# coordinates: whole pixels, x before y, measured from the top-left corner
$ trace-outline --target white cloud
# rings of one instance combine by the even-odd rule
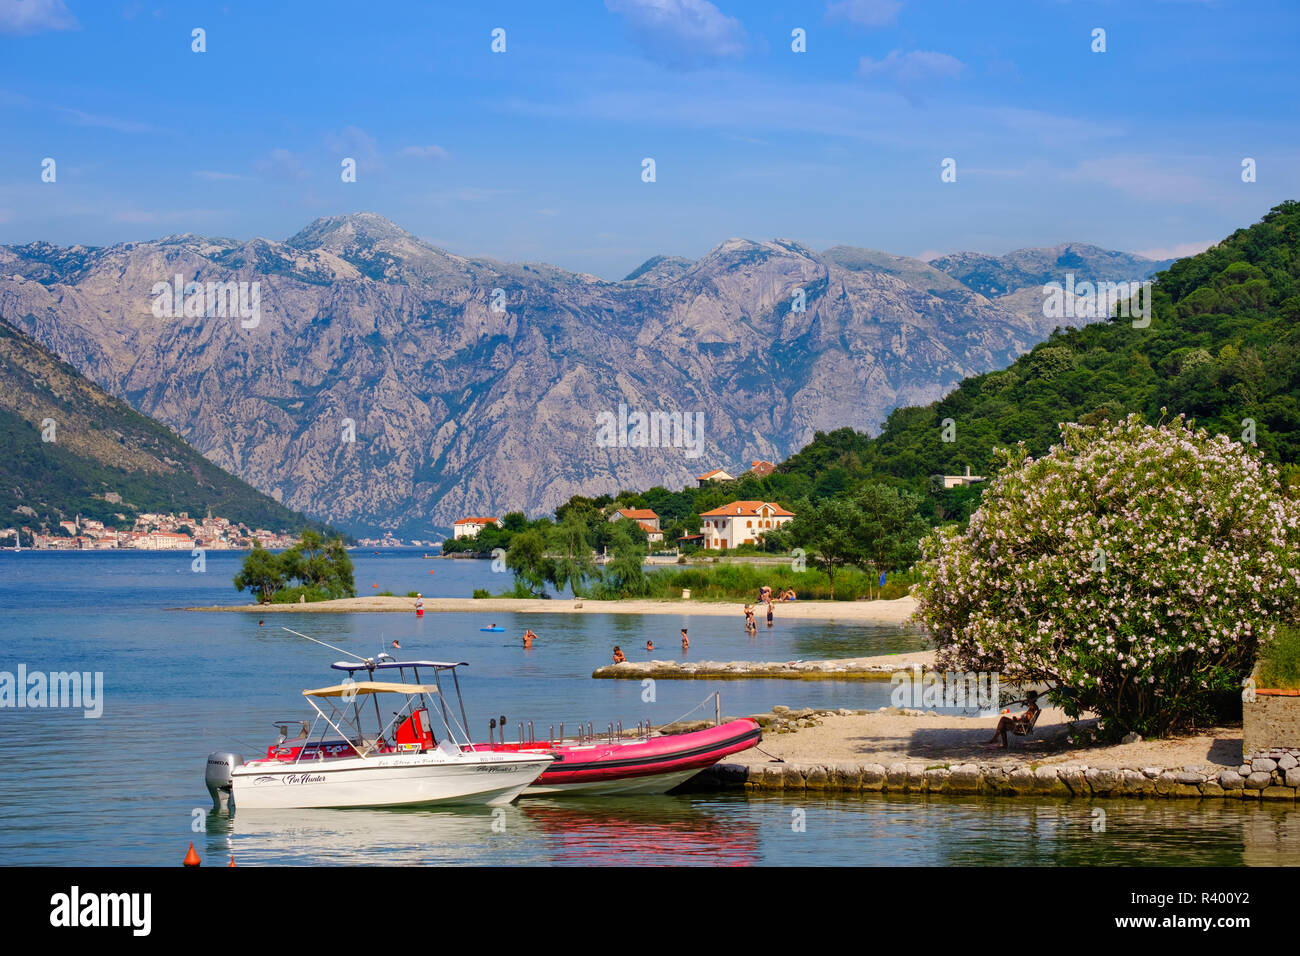
[[[494,200],[513,193],[512,189],[485,187],[453,187],[426,195],[426,198],[437,203],[460,202],[484,202]]]
[[[42,32],[75,29],[79,27],[79,23],[62,0],[0,0],[0,33],[24,35]]]
[[[298,180],[305,179],[309,175],[301,160],[293,153],[286,149],[277,147],[272,150],[267,158],[257,163],[257,167],[260,172],[274,179],[289,180]]]
[[[746,34],[740,21],[724,14],[709,0],[604,0],[607,9],[623,17],[632,38],[650,58],[670,66],[692,67],[714,58],[738,58],[744,55]]]
[[[210,181],[246,181],[252,178],[247,175],[217,171],[205,170],[199,170],[193,174],[200,178]]]
[[[1177,243],[1171,246],[1156,247],[1136,251],[1132,254],[1155,260],[1174,259],[1181,258],[1198,254],[1217,244],[1222,240],[1201,241]]]
[[[1209,198],[1211,194],[1210,185],[1206,177],[1189,170],[1185,161],[1181,159],[1142,155],[1138,156],[1115,156],[1087,159],[1080,162],[1073,169],[1062,174],[1062,179],[1097,183],[1133,197],[1145,200],[1185,203]]]
[[[62,113],[70,117],[77,123],[83,125],[107,128],[120,132],[147,132],[153,128],[148,124],[136,121],[119,119],[115,117],[99,114],[91,114],[77,109],[65,107],[55,107]]]
[[[827,18],[834,20],[839,19],[846,20],[860,26],[872,28],[886,26],[894,22],[902,5],[901,0],[840,0],[827,5]]]
[[[399,154],[404,157],[409,157],[431,159],[445,159],[449,158],[449,154],[447,150],[440,146],[436,145],[428,145],[426,146],[409,146],[402,149]]]
[[[895,49],[882,60],[874,60],[870,57],[861,57],[857,72],[863,79],[886,78],[903,87],[930,80],[956,78],[965,68],[965,64],[956,58],[944,53],[933,51],[912,51],[905,53]]]
[[[348,157],[356,159],[358,166],[370,172],[383,169],[383,165],[376,140],[362,129],[355,126],[348,126],[338,133],[327,135],[326,140],[327,147],[338,154],[339,158]]]

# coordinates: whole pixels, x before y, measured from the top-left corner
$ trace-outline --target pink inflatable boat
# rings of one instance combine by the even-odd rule
[[[555,757],[554,763],[524,792],[523,796],[573,793],[587,795],[656,794],[665,793],[730,754],[745,750],[759,743],[762,735],[759,723],[749,718],[742,718],[716,726],[687,733],[620,740],[597,737],[578,742],[549,743],[543,742],[474,744],[475,749],[515,752],[541,751]]]

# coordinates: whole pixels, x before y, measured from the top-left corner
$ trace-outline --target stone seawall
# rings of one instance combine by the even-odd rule
[[[1234,769],[1204,767],[1164,768],[1091,768],[1085,765],[995,765],[975,763],[940,765],[917,762],[867,764],[788,762],[751,766],[721,762],[691,780],[690,790],[744,789],[753,791],[849,793],[877,792],[950,795],[979,794],[1117,798],[1211,798],[1276,801],[1295,806],[1300,782],[1300,761],[1288,754],[1276,760],[1264,756]]]
[[[659,660],[605,665],[593,671],[592,678],[638,680],[646,678],[686,680],[693,679],[746,679],[873,680],[888,681],[893,673],[912,670],[914,666],[926,669],[933,667],[934,651],[917,651],[874,657],[777,662],[743,661],[708,661],[688,662]]]
[[[1243,702],[1243,750],[1247,753],[1281,747],[1289,747],[1300,744],[1300,691],[1257,689],[1254,699]]]

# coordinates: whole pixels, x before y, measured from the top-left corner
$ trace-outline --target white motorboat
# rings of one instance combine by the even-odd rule
[[[465,662],[397,661],[380,654],[377,659],[331,665],[350,674],[341,684],[302,691],[317,716],[311,722],[303,721],[297,738],[288,739],[289,721],[279,722],[280,740],[269,746],[265,757],[245,762],[240,754],[220,752],[209,754],[205,779],[216,808],[283,809],[374,807],[406,807],[443,804],[507,805],[517,797],[556,759],[546,752],[508,753],[475,748],[464,729],[464,709],[455,670]],[[451,671],[461,718],[447,706],[439,674]],[[404,698],[404,704],[386,722],[378,700],[383,694]],[[378,733],[362,730],[372,705]],[[375,671],[397,674],[398,681],[375,680]],[[357,681],[351,675],[364,669],[370,679]],[[432,678],[432,683],[421,683],[421,668]],[[434,734],[435,720],[442,731]]]

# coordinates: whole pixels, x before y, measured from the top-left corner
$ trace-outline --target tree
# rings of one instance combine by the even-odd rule
[[[542,532],[534,527],[514,535],[506,557],[506,565],[515,576],[517,588],[521,584],[532,596],[543,596],[545,592],[545,584],[555,576],[546,553],[546,540]]]
[[[293,579],[299,582],[298,590],[309,600],[334,599],[356,596],[353,565],[340,536],[326,541],[318,531],[305,529],[298,543],[278,555],[273,555],[254,541],[254,548],[246,557],[233,582],[239,591],[250,588],[258,592],[262,602],[271,601],[276,594],[284,590]],[[281,596],[293,598],[294,591]]]
[[[920,514],[921,498],[909,492],[878,483],[870,483],[862,487],[853,499],[863,516],[859,530],[862,560],[876,574],[908,567],[919,557],[919,541],[929,530],[928,524]]]
[[[646,553],[645,533],[630,520],[622,520],[613,524],[611,540],[611,560],[604,570],[603,585],[606,592],[618,597],[633,597],[644,596],[649,590],[649,583],[644,571],[643,564]],[[641,531],[640,539],[636,535],[636,531]]]
[[[789,539],[796,544],[812,551],[811,559],[814,566],[827,574],[832,596],[834,592],[834,578],[836,571],[843,567],[860,564],[863,558],[861,528],[864,518],[860,508],[852,502],[844,499],[829,499],[798,512],[790,525]]]
[[[550,581],[560,592],[568,585],[576,597],[582,597],[585,581],[596,574],[596,569],[592,556],[591,546],[588,542],[588,526],[582,515],[574,513],[551,530],[550,543],[552,549],[560,555],[550,563]]]
[[[263,548],[255,540],[253,548],[245,558],[239,571],[234,578],[234,585],[238,591],[251,590],[259,596],[259,603],[269,603],[275,593],[285,586],[286,580],[282,564],[278,556]]]
[[[356,596],[353,565],[341,538],[336,537],[326,541],[320,533],[311,529],[304,529],[299,542],[279,555],[282,572],[286,579],[297,579],[310,600],[321,598],[335,599]]]
[[[1132,414],[1117,426],[1062,425],[1060,442],[1043,459],[1030,458],[1023,447],[1005,452],[1006,466],[990,484],[965,533],[946,527],[925,541],[917,614],[939,646],[938,669],[997,672],[1016,682],[1042,681],[1054,686],[1050,697],[1075,718],[1086,711],[1101,715],[1107,737],[1134,731],[1151,737],[1221,717],[1223,704],[1239,699],[1241,683],[1253,667],[1257,646],[1300,609],[1297,558],[1300,542],[1300,504],[1284,493],[1277,470],[1248,446],[1185,424],[1181,418],[1154,427]]]

